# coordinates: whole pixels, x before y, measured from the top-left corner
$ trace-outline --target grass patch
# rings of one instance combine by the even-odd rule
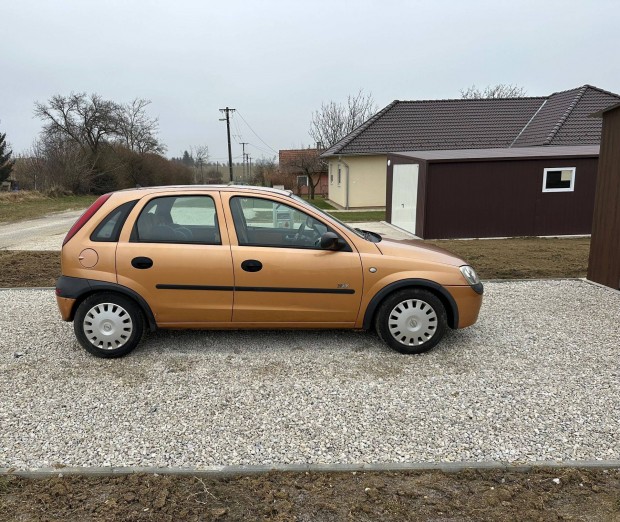
[[[464,240],[428,240],[423,242],[441,247],[463,258],[474,267],[482,279],[521,279],[544,278],[585,277],[587,273],[590,243],[590,238],[514,238],[510,239]]]
[[[21,191],[15,192],[0,193],[0,222],[5,223],[9,223],[17,221],[42,217],[50,213],[63,211],[84,209],[94,202],[97,196],[85,195],[87,196],[70,196],[50,197],[38,192]]]
[[[384,221],[386,215],[385,211],[381,210],[375,211],[338,211],[328,212],[338,219],[344,222],[363,222]]]
[[[307,196],[301,196],[305,201],[318,208],[324,210],[335,210],[335,208],[331,205],[321,196],[315,196],[315,199],[311,199]]]

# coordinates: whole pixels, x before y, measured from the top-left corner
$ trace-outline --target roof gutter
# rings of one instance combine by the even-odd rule
[[[345,168],[345,210],[349,210],[349,178],[350,180],[349,173],[349,166],[342,158],[342,156],[338,156],[338,162],[344,164]]]

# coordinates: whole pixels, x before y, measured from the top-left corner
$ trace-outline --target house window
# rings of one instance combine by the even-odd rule
[[[308,186],[308,176],[306,175],[298,175],[297,178],[297,186],[300,187]]]
[[[334,180],[334,176],[332,170],[332,165],[330,162],[329,166],[330,184],[334,185],[333,184]]]
[[[575,175],[576,167],[562,167],[560,168],[548,168],[544,169],[543,184],[543,192],[570,192],[574,191]]]
[[[339,164],[338,166],[337,181],[339,187],[341,184],[341,167]]]

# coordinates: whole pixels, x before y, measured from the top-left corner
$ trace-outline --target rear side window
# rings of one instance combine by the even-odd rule
[[[214,201],[210,196],[167,196],[153,199],[146,204],[136,222],[130,238],[131,242],[162,243],[217,244],[221,244],[218,221]]]
[[[137,202],[139,200],[132,200],[121,205],[109,213],[99,224],[91,235],[90,239],[95,242],[117,242],[119,238],[121,230],[129,214]]]

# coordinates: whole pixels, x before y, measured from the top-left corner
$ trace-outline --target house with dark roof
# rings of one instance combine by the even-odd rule
[[[307,195],[311,194],[313,188],[315,195],[327,196],[328,189],[327,162],[320,158],[321,150],[316,148],[308,148],[304,149],[287,149],[279,150],[279,170],[288,177],[289,187],[299,195]]]
[[[514,150],[527,148],[530,155],[536,159],[542,156],[560,161],[561,157],[541,154],[536,148],[598,146],[601,138],[601,120],[589,116],[619,102],[620,96],[590,85],[585,85],[578,88],[552,94],[548,96],[498,99],[462,99],[446,100],[394,101],[322,154],[328,162],[329,183],[328,194],[331,201],[344,208],[385,207],[391,194],[387,189],[388,174],[391,170],[388,164],[388,156],[414,152],[452,151],[449,155],[459,154],[455,151],[478,149],[503,149],[503,161],[514,161]],[[416,186],[417,209],[424,205],[423,194]],[[548,174],[540,172],[539,181],[541,187]],[[565,177],[569,174],[557,170],[549,177],[555,179],[556,171]],[[591,159],[592,149],[584,150],[584,154]],[[469,184],[474,191],[482,188]],[[549,169],[561,166],[549,164]],[[457,162],[451,159],[453,169]]]

